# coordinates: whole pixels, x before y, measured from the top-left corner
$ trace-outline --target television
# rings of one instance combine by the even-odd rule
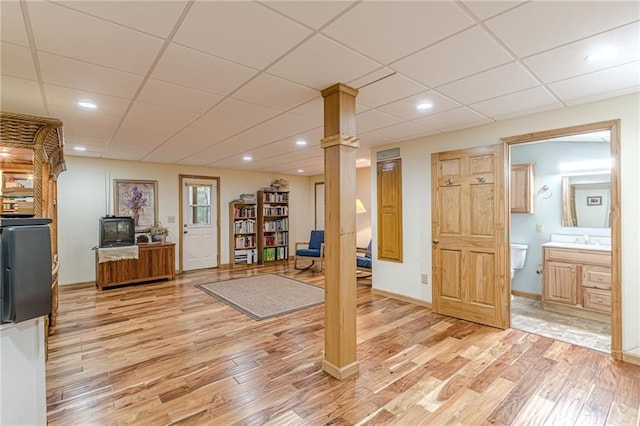
[[[135,227],[133,218],[128,216],[104,216],[99,219],[99,227],[100,247],[109,247],[130,246],[135,244]]]

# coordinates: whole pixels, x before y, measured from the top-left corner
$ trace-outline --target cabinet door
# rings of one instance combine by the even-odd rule
[[[532,195],[533,177],[533,164],[516,164],[511,167],[510,184],[510,201],[511,213],[533,213],[533,199]]]
[[[577,301],[576,265],[568,263],[549,261],[545,263],[544,278],[544,300],[549,301],[575,305]]]

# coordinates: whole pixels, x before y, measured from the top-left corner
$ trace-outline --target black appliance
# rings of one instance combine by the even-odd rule
[[[52,257],[50,227],[51,219],[45,218],[21,217],[0,217],[0,318],[2,323],[13,322],[19,322],[46,315],[51,312]]]
[[[130,246],[135,244],[135,226],[133,218],[128,216],[104,216],[99,219],[99,232],[100,242],[99,247],[107,247]]]

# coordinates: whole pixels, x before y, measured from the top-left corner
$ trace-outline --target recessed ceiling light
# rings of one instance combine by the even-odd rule
[[[296,145],[302,146],[307,145],[307,142],[304,140],[297,140],[296,143]]]
[[[298,173],[302,173],[305,171],[302,169],[298,169],[297,171]]]
[[[82,101],[78,101],[77,105],[83,108],[93,110],[97,109],[97,104],[94,103],[88,100],[80,100]]]
[[[246,161],[251,161],[252,159],[252,157],[247,155],[245,155],[244,157],[243,155],[243,160]]]
[[[608,60],[612,59],[617,56],[618,51],[617,47],[610,46],[606,46],[598,49],[591,53],[585,57],[585,61],[591,62],[595,62]]]
[[[86,151],[86,148],[82,146],[74,146],[74,148],[73,149],[77,151]]]
[[[0,155],[1,157],[5,157],[5,158],[10,156],[11,155],[7,152],[1,152]]]
[[[416,109],[421,110],[427,110],[433,107],[433,104],[429,102],[424,102],[416,105]]]

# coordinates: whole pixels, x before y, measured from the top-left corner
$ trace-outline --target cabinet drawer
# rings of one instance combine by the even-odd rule
[[[583,276],[582,285],[585,287],[595,288],[607,290],[611,290],[611,273],[610,268],[600,267],[585,265],[583,268]]]
[[[589,264],[607,266],[611,264],[611,252],[601,252],[590,250],[567,249],[551,247],[545,247],[544,252],[545,259],[550,260],[569,262],[580,264]]]
[[[586,308],[607,312],[611,312],[611,293],[608,291],[589,288],[583,288],[583,306]]]

